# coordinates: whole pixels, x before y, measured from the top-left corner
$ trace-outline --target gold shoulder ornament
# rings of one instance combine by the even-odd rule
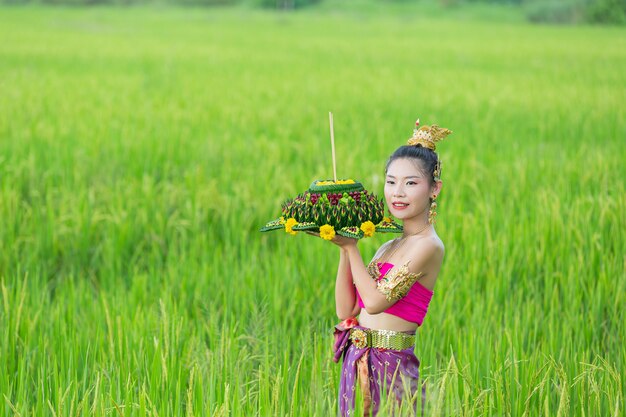
[[[406,296],[413,285],[418,279],[424,275],[424,272],[414,273],[410,272],[408,268],[409,261],[392,273],[384,276],[384,277],[377,281],[377,290],[385,296],[386,300],[390,302],[397,301]]]

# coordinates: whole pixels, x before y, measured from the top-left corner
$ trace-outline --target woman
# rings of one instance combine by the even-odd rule
[[[411,404],[403,404],[415,412],[420,394],[418,382],[419,374],[419,362],[414,353],[415,332],[422,323],[429,304],[444,255],[444,246],[433,227],[437,197],[441,190],[440,165],[434,144],[452,132],[434,125],[416,129],[408,145],[398,148],[389,159],[385,170],[386,178],[384,194],[388,209],[395,218],[403,222],[403,235],[382,245],[368,266],[363,263],[356,240],[336,235],[332,242],[341,248],[336,283],[336,312],[342,322],[335,328],[335,362],[342,356],[343,361],[339,393],[339,411],[342,416],[353,415],[356,390],[361,390],[365,415],[376,415],[382,400],[393,398],[399,406],[402,399],[411,398]]]

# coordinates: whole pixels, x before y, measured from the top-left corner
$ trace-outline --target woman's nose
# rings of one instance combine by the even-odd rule
[[[393,195],[396,196],[402,196],[404,195],[404,191],[402,186],[398,185],[394,188],[393,193]]]

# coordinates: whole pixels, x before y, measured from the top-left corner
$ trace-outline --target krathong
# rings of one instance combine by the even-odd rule
[[[267,223],[261,230],[263,232],[282,229],[289,234],[294,235],[299,231],[309,231],[318,233],[322,239],[331,240],[337,235],[359,239],[372,236],[376,232],[402,232],[402,226],[394,222],[388,217],[384,217],[384,202],[373,194],[368,192],[361,183],[352,179],[337,179],[333,123],[332,113],[329,114],[333,170],[334,180],[317,180],[312,183],[307,191],[282,203],[282,216]]]
[[[286,232],[293,235],[298,231],[307,231],[318,232],[323,239],[332,240],[335,234],[358,239],[371,236],[376,232],[402,232],[402,227],[384,215],[384,202],[374,194],[367,191],[360,182],[350,179],[334,181],[330,180],[319,180],[312,183],[308,190],[282,203],[282,216],[267,223],[261,230],[263,232],[282,229]]]

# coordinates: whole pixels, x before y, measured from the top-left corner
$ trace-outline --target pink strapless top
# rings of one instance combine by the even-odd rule
[[[416,323],[421,326],[428,309],[429,304],[433,294],[433,292],[416,281],[411,288],[405,297],[402,298],[383,312],[394,315],[410,322]],[[381,279],[395,265],[387,263],[377,263],[380,271],[380,275],[377,280]],[[356,292],[359,306],[364,309],[363,302],[357,290]]]

